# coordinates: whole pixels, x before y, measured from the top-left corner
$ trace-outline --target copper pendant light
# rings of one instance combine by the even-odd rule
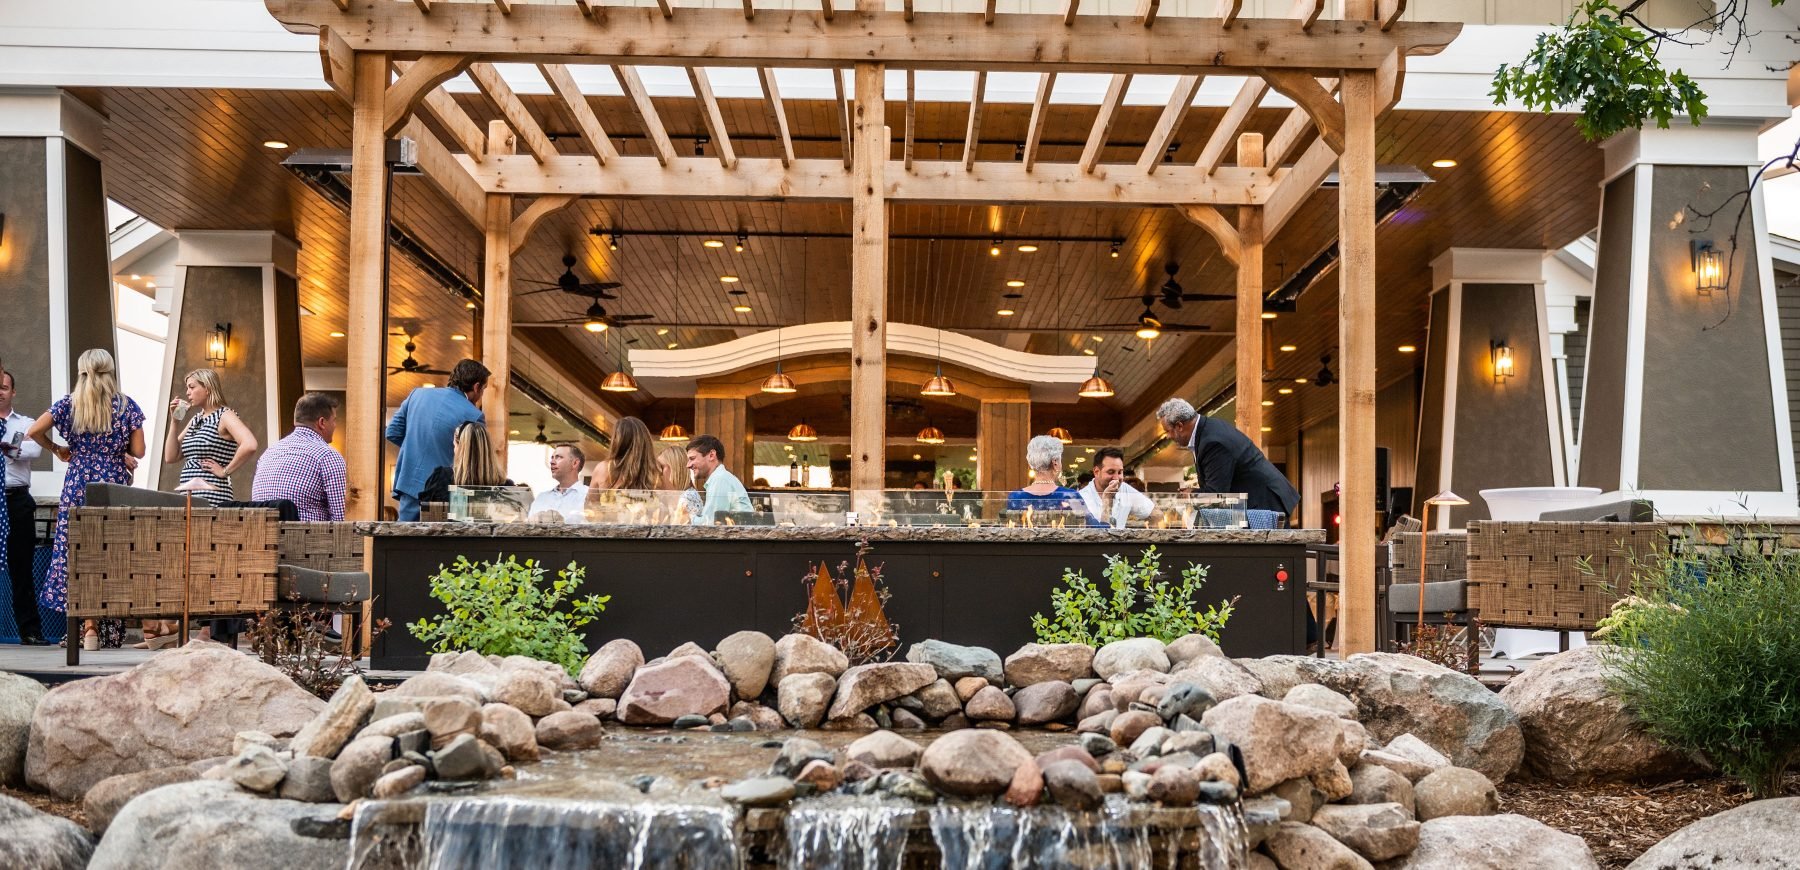
[[[1108,398],[1114,396],[1116,391],[1109,381],[1097,374],[1084,381],[1078,390],[1078,396],[1085,398]]]
[[[921,389],[920,395],[931,397],[951,397],[957,395],[953,382],[942,374],[941,361],[942,329],[938,328],[936,336],[937,348],[935,374]],[[928,263],[927,274],[934,274],[930,265],[935,255],[935,239],[931,241],[928,253]],[[997,249],[999,243],[997,239],[995,243]]]
[[[600,386],[603,391],[612,392],[634,392],[639,390],[639,386],[635,379],[626,369],[626,360],[625,355],[622,350],[619,356],[619,369],[607,375]]]
[[[783,372],[782,331],[780,326],[777,326],[777,363],[775,372],[765,379],[760,386],[760,392],[774,394],[792,394],[798,391],[793,379]],[[802,288],[802,317],[805,310],[805,272],[803,271]],[[806,256],[806,244],[803,240],[803,270]]]
[[[929,425],[918,432],[915,439],[918,443],[930,445],[937,445],[945,443],[946,439],[942,431],[933,425]]]
[[[1072,444],[1074,440],[1069,430],[1061,426],[1057,426],[1050,429],[1047,433],[1050,437],[1054,437],[1064,444]]]
[[[781,372],[779,362],[777,370],[762,382],[760,389],[763,393],[782,394],[791,394],[797,392],[797,388],[793,379]]]
[[[787,435],[788,440],[796,442],[813,442],[818,440],[819,436],[815,429],[803,420],[790,429]]]
[[[659,432],[658,441],[665,442],[678,443],[690,440],[691,435],[680,423],[671,423]]]

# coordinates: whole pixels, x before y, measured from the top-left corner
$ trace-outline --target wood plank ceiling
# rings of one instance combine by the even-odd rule
[[[1165,263],[1177,263],[1187,292],[1232,293],[1236,277],[1209,236],[1171,210],[904,205],[891,207],[890,320],[963,330],[1044,353],[1092,353],[1120,391],[1115,399],[1036,408],[1034,425],[1062,416],[1113,436],[1136,421],[1228,342],[1225,338],[1170,334],[1151,342],[1082,327],[1131,321],[1143,307],[1133,297],[1161,285]],[[616,367],[623,340],[637,347],[702,347],[762,327],[849,316],[848,205],[584,200],[544,220],[514,263],[518,278],[553,281],[569,252],[582,279],[621,281],[612,313],[650,313],[675,327],[636,326],[596,335],[577,329],[543,330],[552,350],[581,356],[571,364],[595,377]],[[301,304],[316,314],[302,322],[306,366],[343,365],[344,286],[347,270],[346,215],[279,165],[286,153],[261,146],[279,139],[296,148],[347,148],[350,110],[331,92],[162,89],[75,89],[78,96],[110,117],[104,157],[109,196],[170,229],[272,229],[300,240]],[[1378,163],[1423,167],[1437,180],[1378,232],[1379,381],[1386,384],[1412,370],[1421,354],[1401,354],[1402,343],[1423,348],[1430,259],[1449,246],[1556,248],[1591,229],[1598,213],[1599,149],[1581,141],[1566,116],[1396,111],[1379,125]],[[442,367],[471,349],[450,336],[477,332],[463,302],[404,257],[393,257],[391,317],[422,329],[417,358]],[[1327,273],[1291,312],[1270,324],[1270,377],[1310,377],[1337,344],[1336,273]],[[479,276],[480,236],[424,180],[400,175],[395,182],[394,219],[465,276]],[[1336,196],[1321,188],[1268,248],[1266,275],[1272,289],[1336,237]],[[841,113],[830,100],[786,100],[796,157],[835,157],[841,153]],[[924,159],[960,158],[967,126],[967,103],[919,103],[916,124],[917,153]],[[779,139],[764,101],[721,98],[720,109],[739,156],[778,157]],[[1291,384],[1293,395],[1270,394],[1271,443],[1293,440],[1297,427],[1333,412],[1337,391]],[[978,154],[984,160],[1009,160],[1025,141],[1030,105],[986,104]],[[1044,129],[1041,161],[1077,161],[1098,107],[1060,105]],[[1162,111],[1161,106],[1124,106],[1117,113],[1103,161],[1135,162]],[[635,110],[623,97],[588,98],[621,154],[651,154]],[[711,149],[697,100],[657,97],[656,107],[678,149]],[[566,153],[585,153],[574,122],[554,96],[521,95]],[[1224,110],[1199,107],[1188,113],[1173,140],[1174,160],[1193,162]],[[554,292],[521,297],[516,320],[547,320],[579,314],[586,302]],[[1168,321],[1232,327],[1230,303],[1188,303],[1180,312],[1157,311]],[[1272,138],[1288,112],[1261,108],[1244,127]],[[478,123],[498,116],[477,93],[456,98]],[[691,421],[689,402],[664,399],[651,416]],[[1024,281],[1013,317],[997,315],[1008,280]],[[751,313],[733,313],[726,290],[747,290]],[[596,229],[625,232],[616,252]],[[397,337],[388,348],[391,364],[404,355]],[[1459,161],[1452,169],[1428,168],[1440,157]],[[1000,257],[988,255],[993,237],[1005,240]],[[732,250],[739,232],[749,234],[743,253]],[[395,380],[390,396],[416,385]]]

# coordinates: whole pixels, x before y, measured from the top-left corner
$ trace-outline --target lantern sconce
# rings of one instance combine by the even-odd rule
[[[1490,360],[1493,372],[1494,380],[1497,385],[1502,384],[1515,373],[1513,351],[1504,341],[1498,342],[1490,341]]]
[[[206,337],[206,358],[211,366],[224,366],[228,359],[228,350],[232,328],[230,323],[216,323],[214,328],[208,331]]]
[[[1711,296],[1714,292],[1725,292],[1726,285],[1722,252],[1715,248],[1711,241],[1697,240],[1692,243],[1692,264],[1695,275],[1696,289],[1697,295],[1703,297]]]

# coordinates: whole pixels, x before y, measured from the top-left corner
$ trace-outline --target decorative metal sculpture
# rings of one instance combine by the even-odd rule
[[[840,563],[838,575],[834,578],[823,563],[809,569],[802,582],[810,584],[807,609],[793,618],[795,629],[842,650],[852,665],[888,660],[899,647],[898,627],[885,616],[884,607],[890,596],[882,577],[880,565],[869,568],[864,557],[872,549],[865,539],[858,542],[855,569],[846,562]]]

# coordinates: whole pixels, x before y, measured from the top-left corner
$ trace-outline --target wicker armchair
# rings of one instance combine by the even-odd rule
[[[1468,594],[1469,534],[1462,530],[1424,532],[1414,531],[1397,533],[1390,546],[1393,583],[1384,591],[1389,640],[1397,640],[1402,634],[1402,626],[1409,627],[1420,623],[1463,626],[1468,643],[1470,668],[1476,667],[1478,641]],[[1421,535],[1424,535],[1424,609],[1420,613]]]
[[[1631,563],[1668,546],[1668,525],[1654,522],[1528,522],[1478,521],[1470,523],[1468,561],[1471,604],[1487,626],[1555,630],[1563,633],[1563,647],[1567,645],[1567,631],[1592,631],[1619,598],[1617,590],[1629,589]]]

